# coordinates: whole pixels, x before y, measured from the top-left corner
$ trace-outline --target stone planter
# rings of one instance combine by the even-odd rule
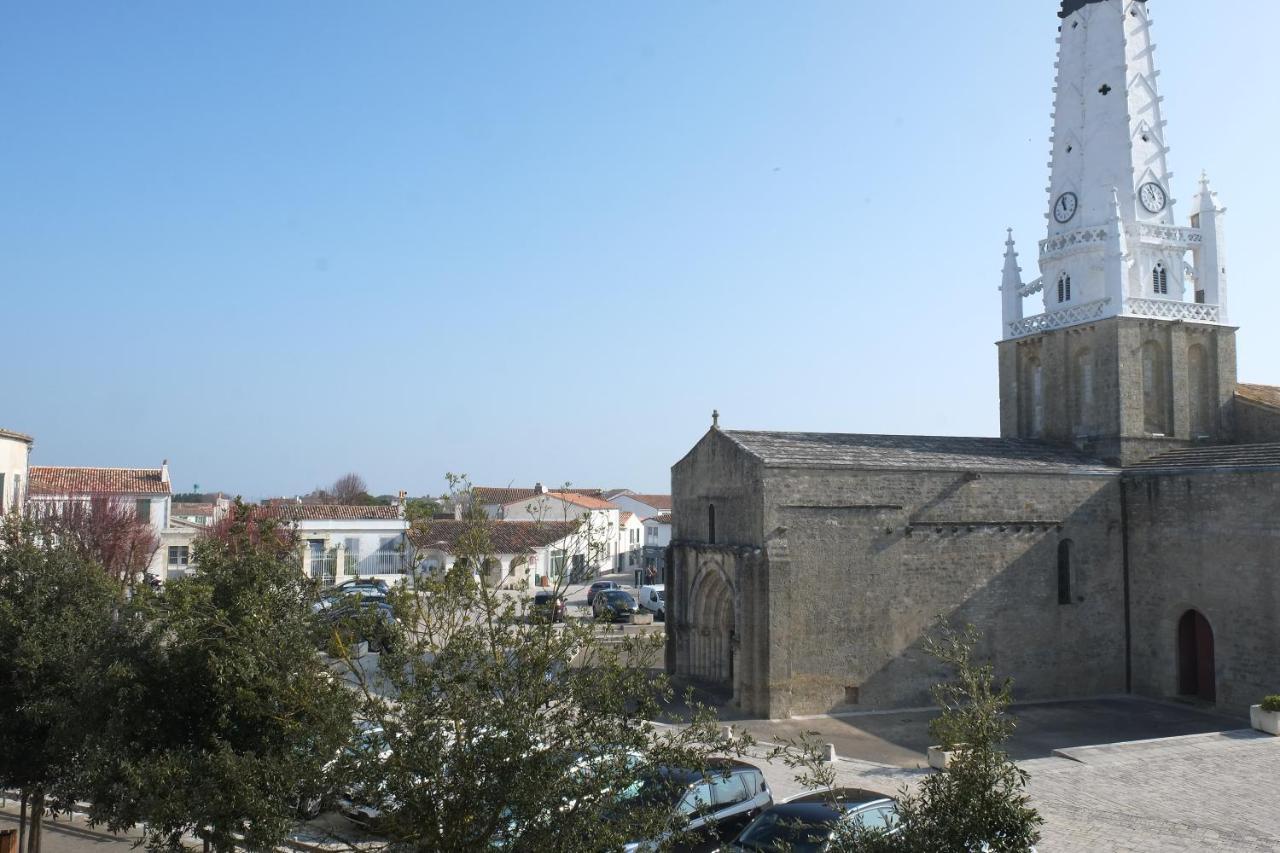
[[[1253,705],[1250,710],[1251,726],[1256,730],[1276,736],[1280,736],[1280,711],[1263,711],[1260,705]]]
[[[631,616],[631,623],[638,625],[648,625],[653,624],[654,620],[652,613],[636,613]]]
[[[940,771],[946,771],[949,767],[954,758],[959,752],[962,745],[959,745],[951,750],[945,750],[940,746],[930,746],[927,751],[928,755],[928,760],[930,767]]]

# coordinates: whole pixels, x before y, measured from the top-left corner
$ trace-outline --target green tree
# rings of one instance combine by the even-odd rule
[[[926,643],[927,651],[955,672],[955,680],[935,686],[933,694],[943,713],[929,724],[934,741],[954,753],[948,771],[928,776],[914,793],[904,789],[898,801],[898,826],[894,834],[854,827],[841,841],[839,849],[869,853],[935,853],[939,851],[990,851],[994,853],[1027,853],[1039,839],[1039,826],[1044,822],[1030,804],[1024,789],[1029,775],[1010,760],[1002,748],[1015,729],[1015,721],[1007,712],[1012,696],[1012,681],[997,682],[992,665],[975,661],[974,653],[980,634],[971,626],[960,632],[942,624],[938,635]]]
[[[21,827],[25,849],[33,853],[40,851],[42,814],[48,802],[75,796],[82,775],[84,746],[95,730],[94,704],[84,700],[93,693],[100,661],[113,632],[113,614],[123,601],[121,587],[80,550],[42,535],[34,523],[11,515],[0,521],[0,685],[0,783],[21,790],[23,811],[29,806],[32,817],[29,833],[25,824]]]
[[[496,590],[472,574],[472,568],[492,565],[496,527],[466,495],[466,481],[457,480],[454,500],[475,508],[454,548],[454,568],[418,579],[415,589],[394,595],[395,637],[376,662],[346,641],[353,633],[334,633],[331,650],[347,664],[350,681],[362,690],[362,717],[377,739],[348,756],[349,796],[367,807],[379,835],[412,851],[481,850],[596,851],[682,829],[672,821],[672,803],[641,795],[661,781],[656,768],[665,765],[704,769],[710,756],[741,751],[747,741],[725,735],[708,710],[696,707],[692,724],[681,728],[654,725],[673,687],[654,666],[663,641],[634,635],[588,621],[557,624],[530,612],[527,594]],[[566,579],[547,591],[562,595]],[[595,535],[587,524],[576,535]]]
[[[327,767],[351,737],[353,694],[333,678],[316,652],[310,588],[300,571],[293,537],[254,516],[238,502],[227,524],[194,546],[200,572],[167,585],[163,594],[148,600],[144,617],[131,620],[131,635],[119,644],[100,692],[111,713],[103,736],[93,749],[90,779],[91,817],[116,829],[142,822],[151,849],[174,849],[188,833],[220,852],[239,844],[252,849],[269,849],[281,841],[296,822],[298,806],[323,790]]]
[[[411,522],[430,520],[441,511],[441,504],[436,500],[429,497],[417,497],[408,499],[405,506],[405,517]]]

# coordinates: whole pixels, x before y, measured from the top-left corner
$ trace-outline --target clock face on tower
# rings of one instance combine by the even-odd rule
[[[1163,211],[1167,203],[1167,198],[1165,192],[1161,186],[1153,181],[1140,186],[1139,193],[1140,202],[1147,211],[1154,214]]]
[[[1056,221],[1061,224],[1069,222],[1075,215],[1078,205],[1078,199],[1075,193],[1071,192],[1065,192],[1058,197],[1054,207],[1054,216]]]

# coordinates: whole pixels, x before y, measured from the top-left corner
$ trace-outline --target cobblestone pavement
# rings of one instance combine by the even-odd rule
[[[1176,851],[1227,851],[1237,853],[1280,851],[1280,795],[1275,793],[1276,778],[1280,778],[1280,740],[1247,730],[1064,751],[1072,757],[1054,757],[1021,762],[1031,775],[1029,789],[1034,805],[1045,819],[1039,853],[1172,853]],[[860,786],[888,794],[916,785],[928,772],[842,759],[836,767],[839,784]],[[762,765],[778,800],[799,792],[788,768],[779,764]]]

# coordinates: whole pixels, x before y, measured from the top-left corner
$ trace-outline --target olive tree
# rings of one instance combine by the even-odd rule
[[[10,515],[0,520],[0,685],[0,784],[21,790],[23,820],[20,828],[22,853],[37,853],[41,848],[41,824],[46,805],[75,797],[83,780],[85,747],[96,735],[100,720],[96,717],[97,705],[92,701],[106,648],[113,638],[115,615],[123,603],[122,589],[81,547],[46,536],[34,522]],[[25,814],[30,809],[30,830],[26,827]]]
[[[229,521],[194,545],[198,573],[167,585],[162,595],[150,596],[117,649],[98,691],[112,714],[92,752],[90,780],[91,818],[117,829],[143,823],[149,848],[175,848],[190,834],[221,852],[239,845],[266,850],[282,841],[296,822],[300,805],[319,795],[332,762],[350,740],[354,694],[333,678],[317,651],[312,585],[302,576],[293,537],[237,502]]]

